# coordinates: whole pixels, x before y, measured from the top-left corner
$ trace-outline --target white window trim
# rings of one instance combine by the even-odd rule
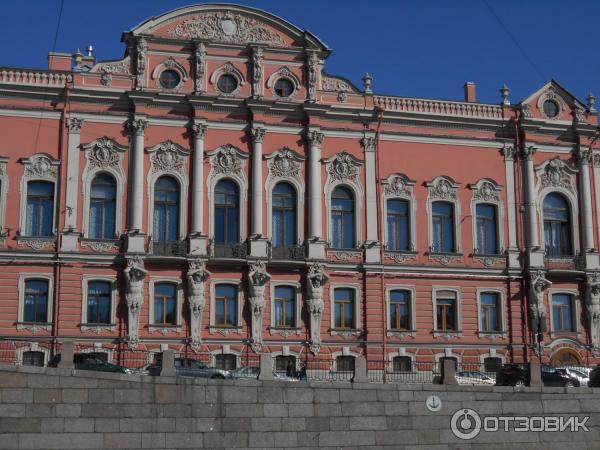
[[[206,183],[207,187],[209,222],[208,227],[209,233],[209,237],[214,240],[214,225],[215,215],[214,211],[215,205],[214,197],[216,185],[222,180],[227,179],[236,183],[239,191],[239,234],[238,243],[244,242],[247,237],[247,214],[246,209],[248,190],[248,182],[245,170],[245,160],[248,159],[248,155],[242,152],[234,146],[224,145],[206,154],[210,158],[211,164],[211,169],[208,175]],[[229,171],[225,172],[215,169],[218,165],[218,157],[221,151],[226,147],[234,149],[236,158],[239,160],[240,166],[239,171]]]
[[[239,279],[220,279],[216,280],[211,280],[210,289],[210,312],[209,333],[220,333],[226,336],[230,333],[234,333],[238,334],[242,332],[243,326],[242,327],[243,319],[242,315],[244,302],[244,283]],[[237,323],[234,327],[230,327],[216,324],[215,319],[216,307],[215,309],[216,297],[216,286],[226,284],[227,284],[236,286],[237,292]]]
[[[299,92],[302,87],[302,83],[295,73],[287,67],[285,66],[280,68],[276,71],[270,75],[266,82],[266,88],[270,90],[273,97],[277,98],[284,99],[284,100],[294,98]],[[286,79],[290,81],[294,87],[292,94],[286,97],[281,97],[276,94],[275,89],[275,83],[280,79]]]
[[[443,353],[435,353],[434,356],[434,363],[437,363],[436,364],[440,362],[440,358],[455,358],[459,367],[462,363],[462,357],[459,353],[455,353],[449,348],[445,348]],[[439,369],[441,374],[442,368],[440,363],[440,367]]]
[[[416,360],[416,355],[412,353],[407,353],[405,347],[399,347],[397,351],[388,353],[387,357],[388,361],[388,365],[387,369],[388,373],[394,373],[394,365],[393,367],[394,358],[399,357],[408,357],[411,361],[411,368],[413,367]],[[418,368],[415,369],[418,370]]]
[[[188,79],[188,75],[186,69],[172,56],[170,56],[162,62],[156,66],[151,75],[151,77],[155,82],[155,88],[168,93],[172,93],[180,91],[184,84]],[[165,70],[172,70],[176,72],[180,77],[180,81],[177,86],[171,89],[165,88],[160,84],[160,77]]]
[[[348,347],[343,347],[341,351],[336,352],[332,352],[331,354],[332,362],[331,360],[332,367],[332,371],[336,372],[337,370],[337,357],[342,356],[351,356],[355,358],[355,365],[356,363],[356,359],[364,356],[360,354],[349,350]]]
[[[182,328],[182,315],[183,293],[183,284],[181,279],[176,277],[156,276],[158,277],[150,277],[149,284],[149,305],[148,328],[149,333],[158,332],[165,334],[172,332],[180,332]],[[154,299],[155,285],[160,283],[166,283],[175,284],[176,288],[176,325],[170,325],[154,324]]]
[[[209,83],[212,85],[215,91],[218,95],[225,96],[232,96],[236,95],[245,84],[245,80],[242,72],[231,62],[227,62],[214,70],[209,79]],[[227,74],[233,76],[238,81],[237,86],[235,90],[230,93],[225,93],[219,90],[218,85],[218,80],[223,74]]]
[[[301,317],[302,291],[301,283],[294,281],[277,280],[270,283],[270,306],[271,310],[270,327],[269,331],[271,335],[276,334],[281,334],[283,337],[293,333],[299,335],[301,331]],[[283,327],[277,327],[275,324],[275,292],[277,287],[290,287],[294,288],[295,298],[295,322],[291,328]]]
[[[451,203],[453,206],[454,234],[455,250],[448,255],[462,255],[461,230],[461,213],[460,200],[458,191],[459,185],[451,178],[447,176],[438,176],[433,181],[425,183],[429,189],[427,201],[426,213],[428,218],[428,251],[430,254],[433,246],[433,224],[432,203],[438,201]],[[447,182],[451,186],[449,195],[445,198],[435,194],[436,188],[440,182]],[[437,251],[432,254],[439,254]]]
[[[434,337],[443,337],[462,336],[461,304],[461,291],[459,287],[445,286],[432,286],[433,326],[433,333]],[[437,313],[436,309],[437,305],[437,293],[440,291],[453,291],[456,295],[456,331],[443,331],[438,329],[437,318]]]
[[[330,283],[330,335],[335,336],[335,335],[348,336],[359,336],[362,332],[361,326],[362,322],[360,313],[361,293],[360,285],[352,283]],[[345,288],[354,290],[354,303],[355,327],[350,329],[336,329],[335,326],[335,306],[334,308],[335,300],[335,289],[339,289],[341,288]]]
[[[228,344],[224,344],[222,348],[210,351],[210,364],[212,367],[216,367],[216,357],[219,355],[234,355],[236,358],[236,368],[241,367],[241,360],[242,352],[232,350]]]
[[[386,315],[387,327],[386,331],[388,337],[392,337],[404,338],[409,336],[414,338],[416,331],[416,290],[414,286],[401,284],[393,284],[389,285],[386,285]],[[409,306],[410,310],[410,329],[408,330],[391,329],[391,318],[390,314],[391,296],[391,291],[400,290],[408,291],[410,294]]]
[[[474,184],[468,185],[473,191],[471,203],[472,231],[472,235],[473,253],[475,257],[480,256],[491,256],[486,254],[475,254],[477,243],[477,216],[476,212],[478,204],[486,204],[495,206],[496,210],[496,228],[497,250],[499,255],[505,250],[504,221],[504,211],[503,204],[501,200],[501,188],[493,179],[484,178]],[[491,189],[491,194],[486,197],[484,190],[486,187]]]
[[[46,153],[38,153],[28,158],[24,158],[19,161],[25,166],[20,185],[20,222],[19,227],[22,238],[28,238],[48,240],[55,239],[57,232],[57,218],[58,190],[58,167],[60,164],[60,160],[56,160]],[[52,231],[51,235],[42,237],[25,235],[25,231],[27,227],[27,211],[28,183],[33,181],[45,181],[53,183],[54,188],[53,211],[53,218]]]
[[[559,336],[566,336],[575,334],[579,338],[581,333],[580,314],[581,314],[580,305],[581,300],[579,291],[576,289],[548,288],[547,292],[549,308],[549,313],[550,325],[548,329],[550,330],[550,336],[553,338]],[[563,294],[570,295],[572,300],[572,309],[571,314],[574,327],[574,331],[558,331],[554,329],[554,320],[553,297],[556,294]]]
[[[486,358],[499,358],[502,362],[502,364],[505,364],[507,359],[505,354],[501,353],[497,353],[495,348],[490,348],[488,353],[484,353],[479,355],[480,362],[483,367],[484,362]]]
[[[476,288],[477,308],[477,318],[478,322],[477,325],[478,335],[481,337],[485,337],[489,339],[502,338],[506,338],[507,334],[507,323],[505,303],[506,301],[506,290],[499,288]],[[493,293],[498,294],[499,298],[498,313],[500,332],[491,332],[483,331],[481,326],[482,322],[481,305],[481,295],[485,293]]]
[[[117,323],[116,318],[117,298],[118,286],[116,277],[97,275],[84,275],[82,279],[82,286],[81,321],[80,327],[82,332],[91,331],[100,332],[101,330],[114,331],[116,330]],[[111,287],[110,302],[110,324],[92,324],[88,323],[87,313],[88,291],[88,284],[95,281],[109,282]]]
[[[0,238],[6,235],[6,231],[5,227],[6,223],[6,211],[7,197],[9,189],[9,178],[7,174],[7,165],[9,158],[0,156],[0,181],[1,185],[0,192]]]
[[[18,307],[17,330],[26,329],[34,332],[38,330],[50,330],[52,326],[53,299],[54,283],[54,278],[53,274],[43,273],[19,273],[18,288],[19,302]],[[24,323],[25,289],[26,280],[27,281],[31,279],[40,279],[48,281],[48,292],[47,315],[45,323]]]
[[[40,346],[38,342],[31,342],[23,346],[16,349],[16,365],[23,365],[24,353],[29,351],[34,352],[39,352],[43,353],[44,357],[44,366],[47,366],[50,360],[50,349]]]
[[[83,146],[87,162],[82,175],[83,214],[82,221],[82,230],[84,239],[89,239],[89,221],[91,197],[91,185],[96,175],[103,173],[110,174],[114,178],[116,183],[115,222],[115,234],[114,239],[119,239],[123,231],[123,200],[125,197],[125,190],[126,178],[122,167],[122,163],[127,147],[119,144],[109,138],[101,138]],[[100,167],[95,165],[90,164],[93,149],[98,145],[104,144],[104,142],[111,142],[111,148],[118,159],[112,164],[106,164]]]
[[[382,180],[383,190],[381,201],[381,206],[383,225],[383,245],[387,247],[388,237],[387,214],[387,201],[395,199],[409,201],[409,223],[410,231],[409,236],[410,240],[409,245],[409,252],[416,252],[417,244],[417,226],[416,222],[417,204],[413,188],[415,182],[409,179],[406,175],[399,173],[391,174],[386,180]],[[387,252],[393,252],[393,250],[385,248]]]
[[[562,195],[566,200],[569,206],[570,218],[571,237],[572,255],[566,255],[572,257],[573,257],[579,254],[580,248],[579,223],[578,219],[579,215],[578,200],[576,196],[570,191],[561,187],[548,186],[540,191],[539,190],[537,206],[540,228],[540,244],[541,248],[545,253],[545,238],[543,204],[546,196],[550,194],[555,193]],[[553,259],[553,257],[549,257],[549,259]]]

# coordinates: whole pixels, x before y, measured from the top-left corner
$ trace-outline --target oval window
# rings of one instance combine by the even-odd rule
[[[276,81],[274,89],[276,94],[280,97],[287,97],[291,96],[294,91],[294,84],[290,80],[285,78],[281,78]]]
[[[543,109],[544,113],[548,118],[552,118],[556,117],[559,113],[559,108],[558,104],[554,101],[550,100],[546,100],[543,105]]]
[[[237,79],[233,76],[228,74],[224,74],[218,79],[217,86],[220,91],[226,94],[232,93],[238,88],[238,83]]]
[[[164,70],[160,75],[159,81],[161,86],[165,89],[172,89],[176,88],[179,84],[181,80],[179,73],[173,70]]]

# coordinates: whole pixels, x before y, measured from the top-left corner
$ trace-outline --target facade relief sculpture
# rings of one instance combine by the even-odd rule
[[[127,264],[124,270],[124,274],[126,282],[126,293],[125,298],[128,311],[128,344],[130,348],[135,349],[139,343],[139,316],[143,301],[143,290],[144,280],[148,273],[144,268],[144,264],[142,259],[138,257],[127,258]]]
[[[255,100],[261,97],[261,84],[263,76],[263,49],[260,47],[254,47],[252,54],[252,75],[251,79],[252,83],[252,95]]]
[[[310,316],[310,334],[311,338],[309,344],[310,351],[316,354],[320,351],[321,343],[320,331],[321,327],[321,321],[324,308],[324,301],[323,297],[325,285],[330,278],[325,274],[322,264],[314,263],[309,267],[306,286],[307,292],[306,302]]]
[[[587,283],[586,304],[586,309],[588,320],[589,331],[591,350],[594,356],[600,356],[600,273],[597,272],[588,277]]]
[[[147,43],[144,38],[139,38],[139,39],[136,45],[136,89],[141,90],[145,88],[146,65]]]
[[[549,288],[552,284],[545,276],[544,271],[537,271],[530,274],[530,284],[529,307],[531,322],[531,328],[533,332],[535,342],[539,344],[543,341],[543,333],[545,333],[547,329],[546,318],[546,310],[544,300],[544,291]]]
[[[194,351],[198,351],[201,344],[201,321],[206,302],[205,293],[206,282],[211,274],[206,268],[206,262],[198,259],[189,263],[187,274],[188,290],[188,299],[190,311],[190,324],[191,346]]]
[[[258,353],[262,347],[262,332],[263,314],[265,302],[265,295],[266,285],[271,277],[266,271],[265,261],[258,260],[250,264],[248,276],[249,300],[251,312],[251,319],[252,341],[251,346],[254,351]]]

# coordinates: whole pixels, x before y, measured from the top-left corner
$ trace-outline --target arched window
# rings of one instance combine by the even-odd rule
[[[552,257],[569,256],[573,254],[571,244],[571,228],[569,207],[566,199],[560,194],[553,193],[546,196],[543,203],[544,232],[545,238],[545,250],[546,256]]]
[[[476,205],[476,240],[476,254],[489,255],[498,254],[497,209],[495,205],[481,203]]]
[[[27,236],[48,237],[52,235],[53,227],[54,205],[54,183],[45,181],[31,181],[28,183],[27,194],[26,228],[25,232]]]
[[[297,200],[296,191],[293,186],[288,183],[280,182],[273,188],[272,203],[272,245],[277,248],[294,246],[297,242],[297,213],[296,208]]]
[[[332,248],[348,249],[355,247],[355,225],[354,221],[355,207],[354,197],[350,189],[343,187],[336,187],[332,193],[331,212],[331,220]]]
[[[163,176],[158,179],[155,184],[154,195],[154,210],[153,241],[156,243],[166,243],[173,242],[178,240],[179,222],[179,199],[180,195],[178,182],[173,178],[168,176]]]
[[[231,180],[221,180],[216,185],[215,189],[214,204],[215,202],[214,228],[215,232],[214,241],[216,245],[237,244],[239,241],[239,190],[237,184]]]
[[[154,314],[153,323],[160,325],[177,325],[177,286],[173,283],[156,283],[154,286]]]
[[[436,253],[452,253],[456,251],[455,238],[454,208],[452,203],[440,201],[432,202],[432,251]]]
[[[89,237],[92,239],[115,239],[116,201],[116,181],[112,176],[106,173],[101,173],[94,178],[91,184],[91,192],[89,216]]]
[[[405,200],[393,199],[387,201],[387,242],[386,249],[392,251],[409,251],[410,249],[409,202]]]

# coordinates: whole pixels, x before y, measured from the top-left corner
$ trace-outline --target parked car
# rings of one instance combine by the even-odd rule
[[[496,385],[513,386],[525,386],[529,385],[529,363],[524,364],[504,364],[496,376]],[[566,370],[547,365],[541,365],[541,374],[543,385],[548,386],[576,387],[580,386],[579,380],[575,377],[569,374]]]
[[[126,367],[110,363],[95,355],[82,353],[78,353],[73,355],[73,362],[76,370],[88,370],[108,372],[123,373],[128,374],[133,373],[131,369]],[[61,359],[61,354],[56,354],[48,364],[49,367],[57,367]]]
[[[183,358],[175,358],[175,364],[176,374],[179,376],[200,377],[218,379],[228,379],[233,378],[231,371],[208,366],[202,362],[193,359]],[[160,375],[162,368],[162,361],[159,359],[158,361],[147,366],[145,369],[149,375],[156,376]]]
[[[232,377],[236,379],[257,379],[261,370],[257,367],[241,367],[232,371]],[[274,372],[273,375],[275,380],[295,382],[299,381],[298,378],[288,376],[284,374],[278,372]]]
[[[456,379],[458,384],[465,385],[471,385],[475,384],[482,385],[494,385],[495,381],[490,377],[482,372],[474,371],[461,371],[456,373]]]
[[[599,364],[591,370],[589,377],[588,386],[591,387],[600,387],[600,364]]]
[[[574,367],[558,367],[558,369],[564,370],[570,375],[578,380],[580,386],[587,386],[589,381],[589,373],[586,368]]]

